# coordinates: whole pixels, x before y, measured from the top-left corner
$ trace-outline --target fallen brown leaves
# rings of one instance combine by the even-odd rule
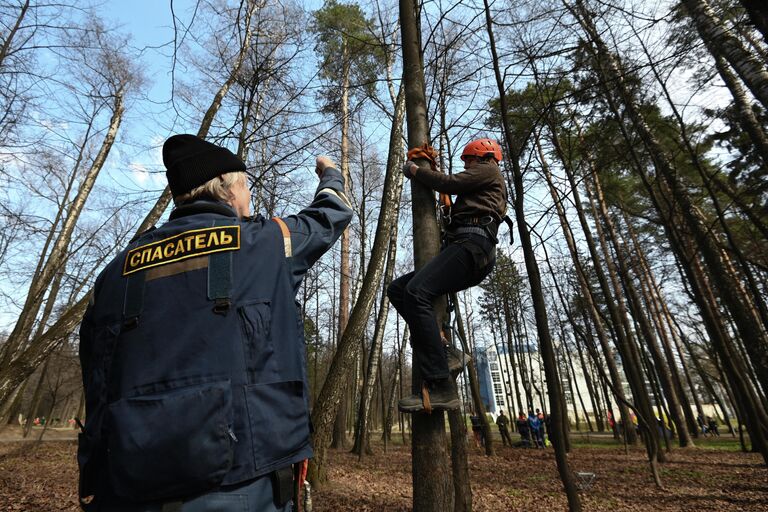
[[[670,461],[662,465],[663,490],[654,486],[642,448],[631,449],[627,455],[620,446],[606,445],[598,447],[576,447],[569,456],[573,471],[594,472],[596,478],[591,488],[581,494],[584,511],[768,511],[768,472],[756,454],[698,448],[690,450],[676,449],[669,455]],[[76,447],[73,441],[19,442],[0,442],[0,511],[77,511],[76,489],[77,485]],[[469,461],[473,493],[473,511],[566,510],[566,505],[551,449],[544,451],[497,447],[497,456],[487,457],[472,446]],[[411,459],[409,446],[391,446],[386,454],[380,446],[374,446],[376,454],[359,461],[356,455],[339,451],[331,452],[330,483],[312,493],[315,512],[360,511],[405,511],[411,508]]]

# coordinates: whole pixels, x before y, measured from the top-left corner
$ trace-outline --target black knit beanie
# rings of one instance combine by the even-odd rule
[[[174,197],[187,193],[197,187],[218,176],[231,172],[241,172],[246,170],[246,166],[237,156],[227,149],[208,142],[194,135],[188,134],[179,134],[171,137],[164,143],[162,153],[164,164],[167,170],[166,174],[170,189]]]

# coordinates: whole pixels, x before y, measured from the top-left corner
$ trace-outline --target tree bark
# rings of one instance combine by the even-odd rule
[[[508,157],[512,165],[514,189],[514,210],[532,296],[540,348],[543,360],[550,404],[551,435],[559,474],[566,494],[570,512],[581,511],[581,503],[573,473],[568,463],[566,451],[566,419],[563,414],[561,387],[558,375],[553,343],[550,335],[546,305],[542,289],[541,279],[525,217],[524,204],[524,190],[522,173],[519,162],[519,157],[514,148],[516,147],[508,120],[508,113],[506,101],[506,90],[500,69],[500,65],[495,45],[492,18],[488,0],[484,0],[486,27],[489,38],[492,59],[500,103],[500,110]]]
[[[732,67],[755,97],[762,105],[764,109],[768,109],[768,71],[763,63],[744,47],[741,42],[716,16],[709,3],[705,0],[682,0],[682,4],[686,9],[710,53],[715,57],[722,56]]]
[[[739,0],[749,17],[750,21],[761,34],[766,44],[768,44],[768,10],[763,0]]]
[[[413,508],[421,512],[433,511],[442,512],[453,509],[453,494],[445,438],[444,415],[441,411],[430,414],[413,414],[412,458]],[[429,138],[421,44],[419,34],[419,13],[415,0],[399,0],[399,7],[403,60],[403,74],[405,87],[408,147],[413,148],[430,143]],[[414,264],[417,271],[438,254],[439,243],[439,229],[436,221],[434,192],[415,180],[411,180]],[[412,388],[415,393],[421,389],[422,379],[414,366]],[[435,309],[438,326],[442,324],[443,308],[438,300]],[[415,163],[425,170],[430,164],[425,160],[416,158]]]
[[[331,436],[331,427],[344,393],[344,389],[351,370],[357,359],[357,353],[360,347],[359,341],[363,335],[385,267],[385,262],[390,239],[390,230],[395,218],[396,206],[399,201],[402,179],[400,172],[401,157],[399,153],[402,125],[394,122],[390,136],[390,148],[376,231],[370,257],[362,282],[360,293],[352,311],[349,322],[339,342],[324,383],[312,412],[312,422],[315,429],[312,437],[316,456],[310,461],[309,476],[313,486],[320,485],[327,480],[326,467],[326,452]]]
[[[342,58],[341,95],[341,172],[345,182],[345,193],[349,196],[348,188],[351,181],[349,166],[349,102],[350,62],[345,37],[342,44],[341,60]],[[350,301],[350,281],[351,277],[350,262],[350,229],[349,227],[341,234],[340,247],[340,271],[338,339],[342,339],[344,331],[349,321]],[[342,406],[338,410],[335,420],[331,448],[344,449],[347,445],[346,433],[347,413],[349,395],[345,393]]]
[[[399,210],[400,198],[398,194],[398,200],[395,204],[396,211],[392,220],[387,261],[383,281],[383,290],[381,295],[379,311],[375,328],[359,407],[355,440],[353,451],[362,461],[363,453],[370,453],[369,436],[368,437],[369,418],[375,382],[381,358],[382,343],[389,309],[389,302],[386,292],[393,276],[397,251],[397,222]],[[398,184],[398,190],[402,191],[402,174]]]

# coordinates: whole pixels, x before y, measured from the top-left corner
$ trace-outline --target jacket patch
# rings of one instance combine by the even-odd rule
[[[218,252],[240,250],[240,225],[236,226],[219,226],[188,231],[154,242],[134,248],[126,254],[122,275],[125,276],[138,271],[199,256]]]

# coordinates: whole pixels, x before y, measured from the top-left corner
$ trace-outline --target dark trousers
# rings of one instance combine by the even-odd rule
[[[502,440],[504,446],[508,445],[512,447],[512,442],[511,437],[507,428],[505,427],[503,428],[499,428],[499,430]]]
[[[418,271],[411,272],[396,279],[388,286],[387,294],[392,304],[410,327],[414,359],[414,364],[418,366],[422,379],[433,380],[448,378],[449,374],[446,357],[439,328],[433,312],[433,301],[442,295],[457,292],[479,284],[492,270],[495,259],[495,244],[491,239],[478,235],[470,234],[455,239],[444,245],[439,254]]]

